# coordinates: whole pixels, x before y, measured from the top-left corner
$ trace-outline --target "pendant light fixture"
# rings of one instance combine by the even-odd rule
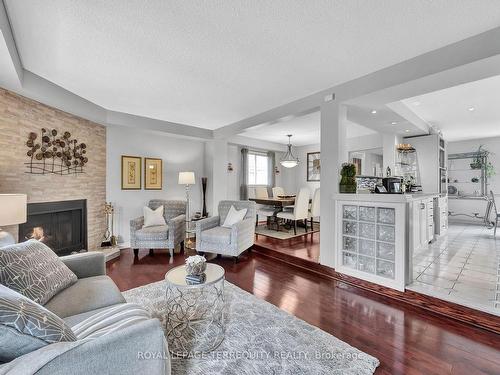
[[[292,153],[292,146],[290,140],[291,136],[293,135],[287,135],[288,139],[288,143],[287,147],[288,147],[287,151],[283,158],[280,160],[280,164],[284,167],[287,168],[291,168],[296,167],[299,163],[299,159],[295,157]]]

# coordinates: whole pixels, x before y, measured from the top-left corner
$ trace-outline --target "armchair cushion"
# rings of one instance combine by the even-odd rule
[[[155,226],[145,227],[136,231],[135,236],[138,241],[166,241],[168,238],[168,225],[159,225]]]
[[[83,313],[89,311],[94,310],[111,305],[125,302],[125,300],[114,282],[107,276],[97,276],[80,279],[74,284],[56,295],[49,301],[45,305],[46,308],[62,318]]]
[[[230,244],[231,240],[231,228],[222,227],[218,226],[213,228],[205,230],[201,234],[201,240],[214,244]]]
[[[36,240],[30,240],[24,242],[0,248],[0,283],[24,295],[34,301],[43,305],[52,297],[77,281],[77,277],[58,257],[51,249],[41,242]]]
[[[20,356],[52,343],[67,341],[75,341],[76,337],[70,327],[60,318],[40,305],[26,297],[0,284],[0,361],[7,362],[12,360]]]

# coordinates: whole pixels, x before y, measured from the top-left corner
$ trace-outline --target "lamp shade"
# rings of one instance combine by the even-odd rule
[[[12,225],[16,224],[25,223],[27,219],[27,196],[24,194],[0,194],[0,226]]]
[[[178,184],[185,185],[194,185],[195,183],[195,177],[194,172],[179,172]]]

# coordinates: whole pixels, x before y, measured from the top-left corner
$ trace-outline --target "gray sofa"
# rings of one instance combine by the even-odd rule
[[[255,235],[256,207],[256,203],[252,201],[236,201],[224,200],[219,202],[218,211],[219,215],[200,220],[196,222],[196,237],[197,241],[196,250],[199,252],[209,252],[221,255],[226,255],[233,256],[236,262],[241,253],[253,246]],[[222,226],[232,205],[238,210],[246,208],[247,212],[243,220],[235,224],[230,229]]]
[[[156,319],[147,318],[132,324],[124,324],[120,326],[120,315],[118,315],[117,328],[102,336],[75,342],[61,342],[52,344],[24,355],[6,364],[0,365],[0,374],[7,373],[34,373],[42,375],[67,374],[77,375],[84,374],[136,374],[140,373],[157,374],[170,374],[170,363],[166,341],[160,322]],[[60,292],[49,300],[44,307],[63,319],[73,329],[80,323],[91,316],[118,308],[126,308],[126,302],[115,283],[105,273],[105,261],[104,254],[96,252],[89,252],[59,258],[78,276],[77,282]],[[158,357],[148,358],[139,353],[150,353]],[[27,368],[31,366],[37,370],[32,372]],[[16,365],[13,369],[8,368]]]
[[[169,249],[170,256],[173,257],[175,247],[180,244],[182,249],[185,236],[185,223],[186,201],[178,200],[167,200],[155,199],[148,202],[148,207],[154,210],[163,204],[164,210],[163,216],[167,225],[154,226],[143,228],[144,220],[143,216],[130,220],[130,243],[137,257],[139,248],[149,248],[151,254],[154,249]]]

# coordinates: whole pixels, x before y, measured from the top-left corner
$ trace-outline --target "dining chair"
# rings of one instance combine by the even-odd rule
[[[293,211],[286,211],[278,212],[276,216],[282,219],[293,221],[294,230],[294,234],[297,234],[297,221],[303,221],[305,225],[305,229],[307,233],[307,222],[309,210],[309,206],[310,192],[309,188],[301,188],[298,193],[295,200],[295,205]],[[277,228],[279,231],[279,221]]]
[[[277,187],[273,187],[272,190],[273,198],[279,198],[277,197],[281,196],[285,195],[284,189],[281,187],[275,186]]]
[[[309,208],[309,213],[311,230],[313,230],[313,219],[316,218],[320,219],[320,188],[317,188],[314,193],[310,209]]]
[[[493,224],[494,224],[494,237],[496,237],[496,233],[499,219],[500,217],[500,213],[499,213],[496,205],[495,196],[493,192],[493,191],[490,190],[490,194],[491,198],[492,206],[494,213],[494,218],[495,220]]]
[[[270,225],[270,219],[274,216],[275,212],[275,211],[274,207],[265,205],[258,205],[257,208],[256,222],[256,226],[258,226],[258,221],[259,215],[262,216],[266,217],[266,221],[268,228]],[[255,198],[262,199],[269,198],[268,193],[268,191],[267,187],[255,187]]]
[[[285,195],[285,192],[283,188],[281,187],[274,187],[272,188],[273,198],[277,198]],[[294,206],[295,205],[288,205],[281,208],[284,210],[293,210]]]

